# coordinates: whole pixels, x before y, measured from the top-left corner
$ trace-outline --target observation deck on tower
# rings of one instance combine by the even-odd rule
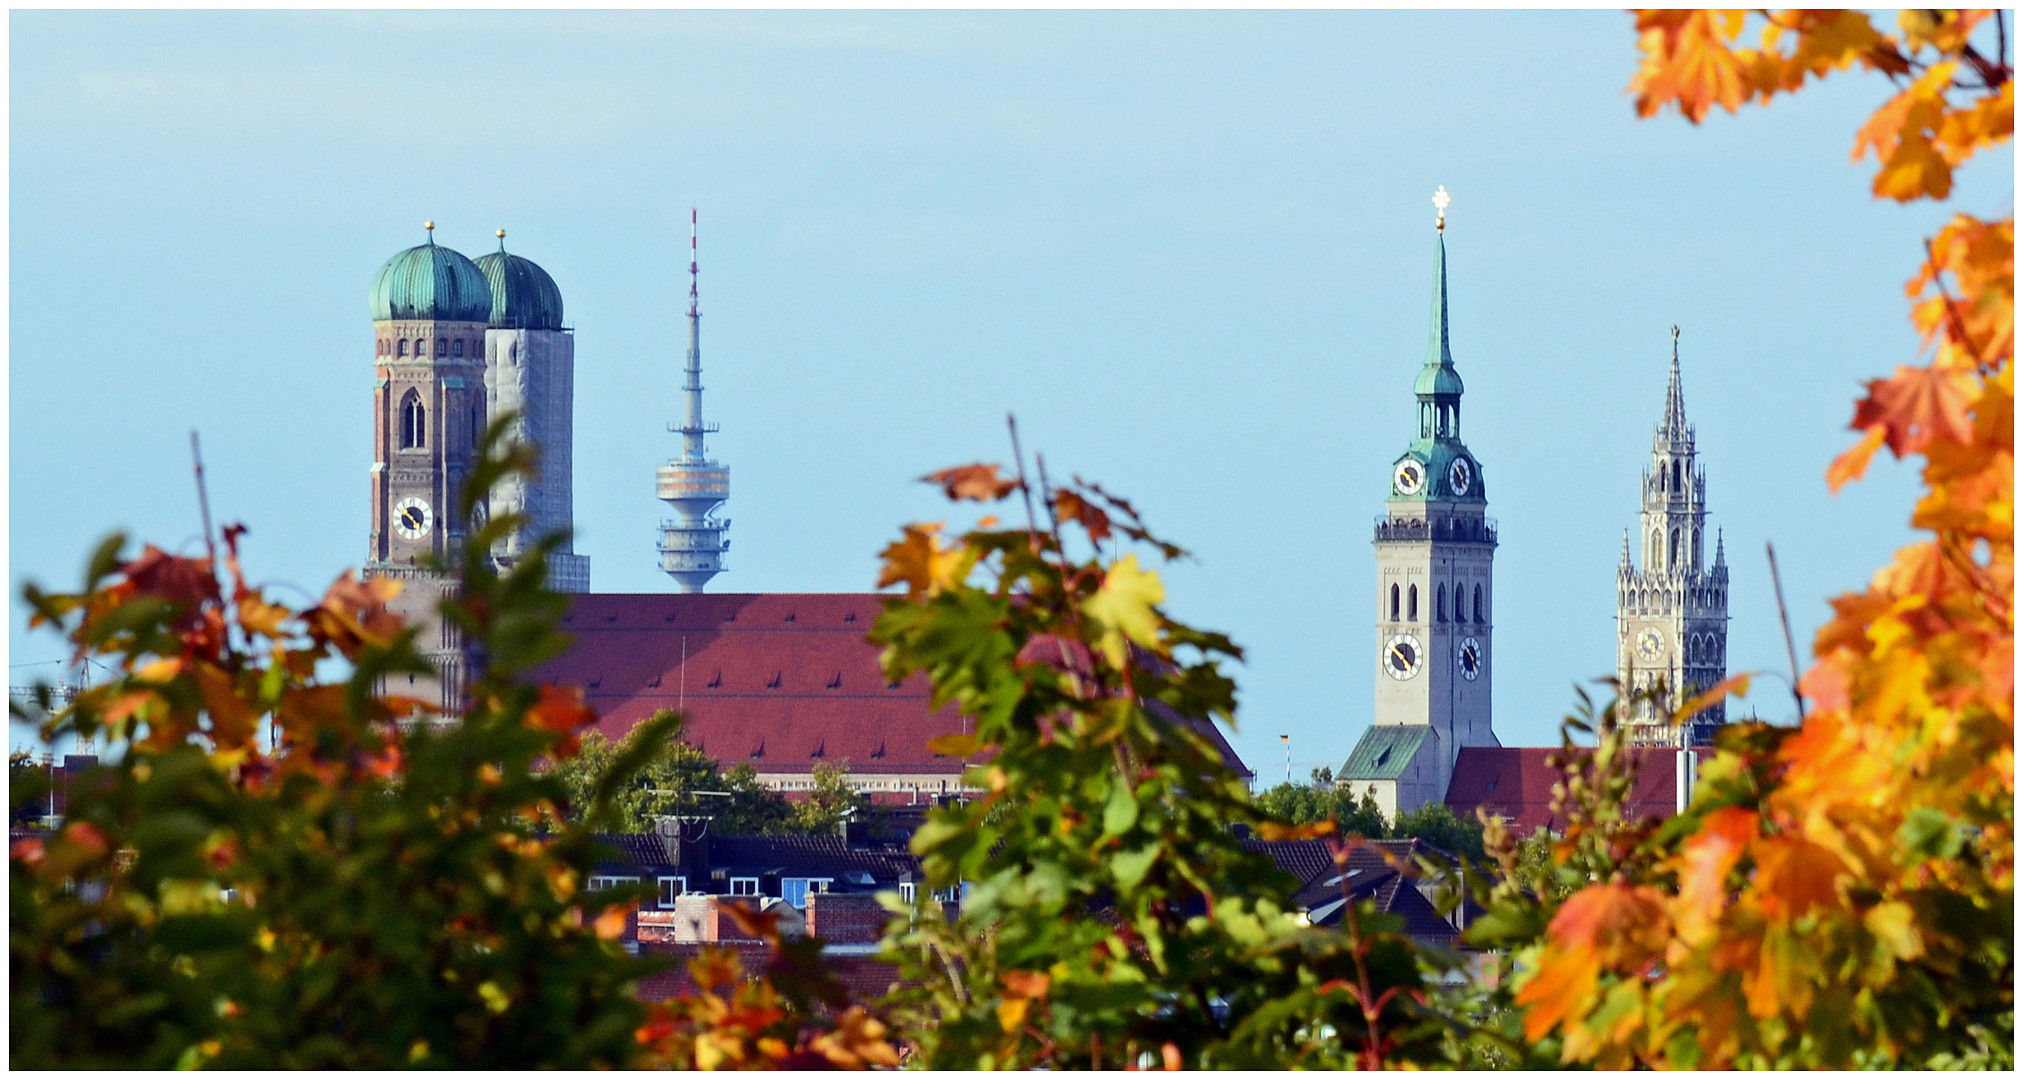
[[[674,579],[682,593],[700,593],[709,580],[726,569],[728,519],[714,516],[729,496],[729,467],[708,459],[704,437],[719,430],[717,424],[703,422],[700,373],[698,265],[696,259],[696,213],[692,210],[689,328],[684,387],[685,409],[683,422],[668,429],[682,436],[682,454],[659,468],[657,476],[657,497],[671,505],[678,517],[661,521],[658,548],[662,569]]]

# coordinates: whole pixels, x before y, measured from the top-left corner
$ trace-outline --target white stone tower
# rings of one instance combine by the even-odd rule
[[[725,561],[729,520],[713,516],[729,494],[728,467],[707,459],[704,436],[719,429],[703,421],[700,374],[698,265],[696,259],[696,212],[692,209],[689,328],[685,373],[685,411],[682,425],[668,427],[682,436],[682,454],[658,470],[657,497],[670,504],[679,516],[673,520],[662,519],[659,547],[662,569],[673,577],[682,593],[699,593],[711,578],[727,569]]]
[[[1449,201],[1443,186],[1436,195],[1436,260],[1429,351],[1414,386],[1417,403],[1417,436],[1391,468],[1391,493],[1374,529],[1377,569],[1375,664],[1377,671],[1373,724],[1343,769],[1342,778],[1360,792],[1367,787],[1389,814],[1443,798],[1461,747],[1499,745],[1491,724],[1493,557],[1497,542],[1495,522],[1487,516],[1483,470],[1460,439],[1462,381],[1452,362],[1448,332],[1444,213]]]
[[[1632,743],[1650,746],[1705,746],[1725,720],[1725,707],[1718,703],[1697,715],[1684,731],[1670,725],[1670,713],[1692,692],[1712,686],[1726,677],[1728,570],[1719,536],[1711,567],[1704,560],[1706,477],[1696,464],[1695,431],[1686,419],[1678,355],[1678,327],[1674,327],[1671,366],[1663,416],[1655,429],[1651,465],[1643,474],[1638,550],[1643,554],[1641,568],[1637,565],[1627,533],[1618,572],[1618,680],[1625,692],[1664,686],[1663,700],[1643,703],[1628,716]]]
[[[548,560],[548,586],[562,593],[581,593],[590,591],[589,558],[573,552],[573,335],[564,322],[562,297],[553,279],[536,263],[505,251],[505,230],[499,229],[499,250],[475,260],[491,286],[492,302],[485,342],[484,388],[490,419],[512,410],[518,413],[514,437],[540,449],[537,472],[531,479],[511,475],[494,488],[488,501],[492,513],[524,513],[528,523],[501,543],[494,557],[509,565],[539,537],[559,532],[565,539]]]

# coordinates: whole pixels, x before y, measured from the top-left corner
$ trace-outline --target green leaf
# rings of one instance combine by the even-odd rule
[[[1103,821],[1103,836],[1107,838],[1122,835],[1138,822],[1140,807],[1130,786],[1120,779],[1115,783],[1105,809]]]
[[[1110,858],[1110,870],[1118,886],[1124,889],[1134,889],[1141,883],[1160,855],[1162,849],[1157,845],[1122,852]]]

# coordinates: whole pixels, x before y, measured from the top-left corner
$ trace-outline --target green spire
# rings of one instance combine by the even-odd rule
[[[1449,339],[1446,262],[1444,243],[1444,228],[1436,232],[1436,265],[1435,269],[1427,366],[1453,367]]]

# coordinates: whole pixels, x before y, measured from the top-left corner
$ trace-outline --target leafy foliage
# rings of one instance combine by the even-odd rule
[[[1924,492],[1910,520],[1933,538],[1901,550],[1862,593],[1837,598],[1800,688],[1813,705],[1795,730],[1740,724],[1723,735],[1687,813],[1653,831],[1612,825],[1613,790],[1569,791],[1569,802],[1591,812],[1553,847],[1553,876],[1589,880],[1557,904],[1507,888],[1477,940],[1523,943],[1517,994],[1529,1038],[1559,1037],[1563,1059],[1607,1065],[1666,1064],[1676,1067],[2013,1064],[2013,217],[1991,222],[1959,214],[1937,233],[1906,290],[1932,362],[1868,384],[1851,425],[1864,436],[1827,471],[1833,488],[1860,476],[1878,448],[1924,457]],[[1637,15],[1645,64],[1631,85],[1646,116],[1669,104],[1697,123],[1716,103],[1731,110],[1857,63],[1890,76],[1901,89],[1858,134],[1855,156],[1876,155],[1875,194],[1903,201],[1948,196],[1955,167],[2012,135],[2014,88],[2000,12],[1994,57],[1970,41],[1988,11],[1905,11],[1893,36],[1854,12],[1783,12],[1763,16],[1762,50],[1731,48],[1747,20],[1742,12],[1644,12]]]
[[[1337,834],[1377,839],[1389,836],[1389,827],[1374,799],[1366,794],[1358,797],[1345,786],[1335,785],[1281,783],[1258,794],[1255,801],[1260,810],[1274,818],[1297,826],[1333,820]]]
[[[671,711],[657,715],[662,740],[644,753],[644,763],[610,794],[606,819],[591,823],[595,828],[625,833],[650,833],[663,815],[708,815],[718,834],[833,834],[842,819],[869,812],[869,800],[849,783],[847,765],[820,764],[815,767],[813,788],[806,799],[794,803],[762,783],[747,762],[722,772],[715,761],[678,738],[678,720]],[[593,804],[595,791],[616,761],[626,758],[640,744],[642,725],[616,745],[595,731],[583,735],[577,753],[554,762],[547,771],[568,792],[567,815],[578,821]]]
[[[933,890],[967,886],[967,899],[952,919],[930,902],[902,909],[885,942],[908,987],[892,1002],[896,1024],[927,1068],[1129,1067],[1318,1066],[1438,1060],[1444,1026],[1429,1006],[1428,987],[1413,945],[1366,905],[1348,909],[1345,934],[1302,926],[1286,902],[1294,883],[1265,856],[1246,850],[1232,832],[1240,824],[1268,836],[1325,835],[1328,825],[1294,827],[1261,811],[1218,752],[1189,722],[1231,721],[1234,687],[1219,665],[1241,655],[1228,639],[1169,619],[1158,574],[1115,546],[1120,535],[1174,557],[1181,551],[1149,534],[1129,504],[1085,482],[1056,491],[980,464],[933,475],[954,499],[1025,498],[1029,527],[996,530],[994,518],[944,544],[939,525],[910,525],[886,551],[882,583],[907,585],[872,628],[891,679],[924,670],[932,679],[936,705],[953,701],[975,724],[974,734],[938,740],[939,753],[989,756],[971,771],[983,799],[933,810],[913,841]],[[1063,528],[1074,525],[1093,551],[1085,560],[1069,558]],[[1035,493],[1049,512],[1044,529],[1032,518]]]
[[[490,656],[459,723],[432,725],[422,704],[381,692],[387,675],[430,672],[409,628],[385,608],[398,586],[344,575],[315,606],[295,611],[246,583],[237,555],[242,526],[224,530],[228,593],[212,560],[176,557],[151,547],[130,558],[118,536],[96,550],[78,593],[25,589],[37,623],[61,628],[79,655],[108,662],[114,675],[53,715],[47,732],[108,740],[114,760],[71,789],[64,825],[49,841],[27,840],[10,852],[11,1063],[18,1067],[623,1067],[636,1059],[643,1012],[629,990],[654,964],[626,957],[616,944],[625,913],[587,904],[580,889],[591,864],[590,836],[581,825],[556,827],[563,787],[531,767],[544,755],[566,756],[587,711],[571,692],[519,685],[514,677],[563,648],[554,626],[562,601],[540,584],[546,548],[502,574],[478,556],[462,559],[463,592],[442,609]],[[489,453],[470,481],[475,492],[528,459],[517,450]],[[592,798],[592,817],[638,760],[620,760]],[[479,553],[519,522],[502,514],[472,538]],[[349,662],[349,678],[327,683],[316,675],[325,660]],[[663,737],[672,725],[661,720],[643,738]]]

